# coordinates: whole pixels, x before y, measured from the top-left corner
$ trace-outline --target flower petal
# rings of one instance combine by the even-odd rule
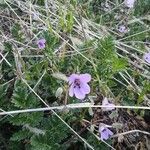
[[[38,47],[41,49],[45,48],[45,44],[38,44]]]
[[[74,93],[76,97],[76,98],[81,99],[81,100],[85,98],[85,94],[81,92],[83,91],[79,90],[81,89],[77,87],[75,88],[74,89]]]
[[[74,79],[79,79],[79,75],[77,74],[73,74],[67,79],[69,80],[69,84],[71,84],[76,80]]]
[[[102,141],[103,139],[107,140],[109,137],[113,135],[113,132],[107,128],[112,126],[110,126],[105,124],[100,123],[99,126],[99,132],[101,136]]]
[[[46,40],[44,39],[40,39],[39,41],[38,39],[38,44],[39,42],[45,44]]]
[[[102,141],[103,139],[107,140],[109,137],[113,135],[113,132],[111,131],[107,128],[104,129],[104,130],[99,133],[101,133],[101,137]]]
[[[100,125],[99,126],[99,133],[100,133],[106,128],[104,126]]]
[[[81,82],[86,82],[86,83],[90,81],[91,79],[91,75],[87,73],[85,74],[81,74],[79,77]]]
[[[105,97],[102,102],[102,106],[109,106],[107,107],[103,107],[102,110],[105,111],[109,111],[115,109],[115,105],[111,103],[109,103],[107,98]]]
[[[143,57],[146,62],[149,63],[150,63],[150,51],[149,53],[145,53]]]
[[[88,94],[90,93],[90,86],[89,85],[85,83],[81,83],[80,87],[81,85],[80,90],[83,92],[81,93]]]
[[[107,140],[109,137],[109,132],[108,134],[107,130],[105,130],[101,132],[101,137],[102,141],[103,139]]]
[[[69,89],[69,96],[72,97],[73,97],[74,93],[74,85],[72,84]]]
[[[37,44],[39,48],[40,49],[44,49],[45,48],[45,44],[46,40],[44,39],[39,39],[37,42]]]
[[[112,131],[108,129],[108,133],[111,137],[113,134],[113,132]]]
[[[102,102],[103,107],[104,106],[108,104],[109,104],[108,101],[109,100],[105,97]]]

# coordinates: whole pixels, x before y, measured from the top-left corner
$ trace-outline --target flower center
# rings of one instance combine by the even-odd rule
[[[80,80],[79,79],[75,79],[74,84],[74,88],[78,87],[79,89],[80,87]]]

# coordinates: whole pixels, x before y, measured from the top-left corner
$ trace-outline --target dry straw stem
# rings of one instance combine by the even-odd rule
[[[0,54],[3,60],[5,60],[6,63],[11,67],[12,66],[5,57],[8,55],[3,56],[0,52]]]
[[[150,133],[145,131],[137,130],[130,130],[132,131],[122,132],[124,133],[119,133],[115,135],[112,136],[112,138],[126,135],[132,133],[137,132],[142,133],[148,135],[150,135]]]
[[[136,36],[140,34],[146,33],[146,32],[150,31],[150,29],[148,29],[134,34],[132,35],[130,35],[121,39],[117,40],[120,41],[133,37]]]
[[[51,107],[46,104],[47,106],[48,107],[40,108],[35,108],[31,109],[19,110],[4,112],[0,112],[0,115],[17,114],[20,113],[37,112],[43,111],[56,110],[70,109],[74,109],[87,108],[109,108],[109,107],[111,108],[112,106],[111,106],[95,105],[91,103],[78,103],[74,104],[70,104],[66,105],[58,106]],[[150,107],[134,106],[121,106],[115,105],[117,106],[114,106],[116,108],[131,109],[137,109],[150,110]],[[44,103],[42,99],[42,101],[45,105],[45,101]]]

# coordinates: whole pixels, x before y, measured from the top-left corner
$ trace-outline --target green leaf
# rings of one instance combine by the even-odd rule
[[[20,141],[24,139],[25,139],[31,135],[29,132],[30,131],[25,130],[21,130],[19,131],[14,133],[12,137],[11,136],[10,140],[15,141]]]
[[[20,81],[17,80],[15,83],[14,88],[14,90],[12,98],[12,103],[14,103],[14,107],[15,106],[19,108],[30,108],[37,107],[39,104],[39,102],[35,96],[34,94],[33,96],[32,92],[31,94],[28,88],[25,84]]]
[[[49,145],[43,142],[46,142],[42,140],[44,139],[43,136],[34,136],[31,138],[31,142],[32,148],[34,150],[52,150],[52,147]]]
[[[127,65],[128,64],[126,60],[122,58],[118,58],[114,59],[114,60],[112,64],[112,68],[114,73],[125,70]]]

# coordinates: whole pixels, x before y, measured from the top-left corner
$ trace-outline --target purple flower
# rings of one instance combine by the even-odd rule
[[[150,63],[150,52],[146,53],[145,53],[143,57],[146,62],[149,63]]]
[[[127,29],[124,25],[120,25],[118,29],[120,33],[127,33]]]
[[[46,40],[45,39],[41,39],[37,41],[37,44],[39,49],[44,49],[45,47]]]
[[[99,131],[101,140],[105,140],[109,139],[109,137],[113,135],[113,132],[108,129],[107,127],[111,127],[109,126],[104,124],[100,124],[99,127]]]
[[[135,0],[125,0],[125,2],[124,2],[127,7],[129,8],[133,8],[134,6]]]
[[[69,84],[70,86],[69,91],[69,95],[72,97],[75,95],[76,98],[81,99],[81,100],[85,98],[85,95],[90,93],[90,88],[88,84],[87,84],[91,79],[91,75],[86,73],[87,74],[72,74],[69,78]]]
[[[108,107],[103,107],[102,110],[105,111],[110,111],[116,108],[114,107],[115,105],[111,103],[109,103],[108,99],[105,97],[102,102],[102,106],[110,106]]]

